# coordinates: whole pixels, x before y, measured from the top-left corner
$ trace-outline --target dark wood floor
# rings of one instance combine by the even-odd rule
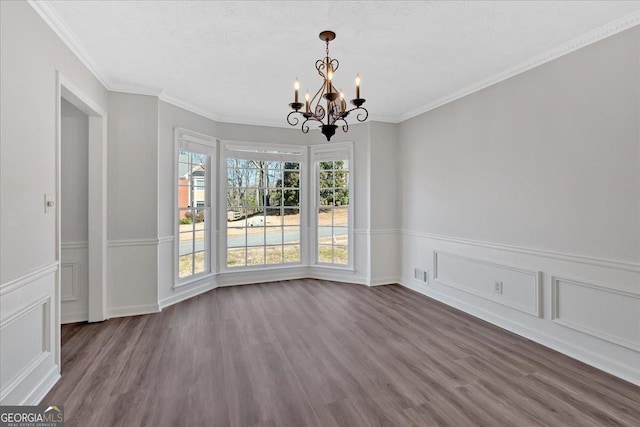
[[[62,326],[62,378],[41,404],[64,404],[67,426],[373,426],[382,425],[417,426],[447,425],[454,426],[639,426],[640,414],[640,388],[397,285],[373,288],[315,280],[298,280],[218,289],[150,315],[115,319],[97,324],[77,324]]]

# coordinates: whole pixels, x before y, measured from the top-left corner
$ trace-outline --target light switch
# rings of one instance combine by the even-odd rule
[[[51,213],[54,211],[55,203],[53,195],[49,194],[45,194],[44,197],[45,210],[45,214]]]

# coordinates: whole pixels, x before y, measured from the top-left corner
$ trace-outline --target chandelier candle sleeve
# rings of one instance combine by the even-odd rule
[[[329,50],[329,42],[337,38],[333,31],[324,31],[320,33],[319,38],[326,43],[326,56],[316,61],[315,66],[317,73],[322,78],[322,83],[316,93],[312,96],[306,91],[304,104],[299,102],[299,82],[297,78],[294,85],[295,91],[295,101],[289,105],[292,110],[287,116],[287,123],[296,127],[302,120],[301,127],[302,133],[309,133],[309,121],[315,121],[328,142],[335,133],[338,127],[342,128],[343,132],[348,132],[349,127],[347,118],[352,112],[358,122],[365,122],[368,117],[368,112],[363,106],[366,100],[360,97],[360,75],[356,75],[356,97],[349,102],[354,107],[347,110],[347,104],[342,91],[337,89],[333,82],[336,72],[339,68],[339,60],[330,57]],[[300,111],[304,105],[304,111]]]

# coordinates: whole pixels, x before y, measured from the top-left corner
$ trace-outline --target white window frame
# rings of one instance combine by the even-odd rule
[[[218,201],[216,195],[216,188],[215,181],[217,177],[217,148],[218,142],[216,138],[183,128],[175,127],[174,132],[174,207],[174,258],[173,262],[174,272],[174,289],[188,285],[216,275],[217,270],[216,263],[216,216]],[[179,278],[179,255],[180,235],[179,218],[180,214],[178,185],[179,179],[179,154],[182,148],[185,151],[200,152],[209,156],[209,163],[206,169],[208,180],[205,184],[209,205],[209,230],[205,244],[208,256],[209,271],[198,273],[185,278]]]
[[[219,173],[219,190],[220,198],[218,216],[220,234],[219,243],[219,260],[220,272],[235,272],[295,268],[308,265],[308,245],[307,221],[308,213],[307,178],[308,150],[306,146],[233,141],[221,141]],[[228,173],[227,166],[227,159],[237,157],[252,160],[300,162],[300,262],[296,263],[276,264],[268,264],[232,267],[227,266],[227,180]]]
[[[310,168],[313,172],[310,184],[313,204],[310,208],[310,232],[312,244],[310,246],[310,265],[317,267],[353,271],[355,271],[354,256],[355,252],[354,227],[354,207],[355,203],[354,192],[354,186],[355,172],[353,150],[353,142],[344,142],[310,146]],[[318,222],[319,196],[319,163],[325,161],[338,161],[340,160],[347,160],[349,166],[348,170],[349,176],[348,191],[349,189],[348,224],[348,250],[349,264],[344,264],[324,263],[318,262]]]

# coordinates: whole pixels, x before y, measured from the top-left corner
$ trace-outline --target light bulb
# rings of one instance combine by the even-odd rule
[[[299,82],[297,78],[296,79],[294,84],[294,88],[296,91],[299,90]]]
[[[305,99],[308,103],[310,96],[308,90],[306,90],[305,97]]]

